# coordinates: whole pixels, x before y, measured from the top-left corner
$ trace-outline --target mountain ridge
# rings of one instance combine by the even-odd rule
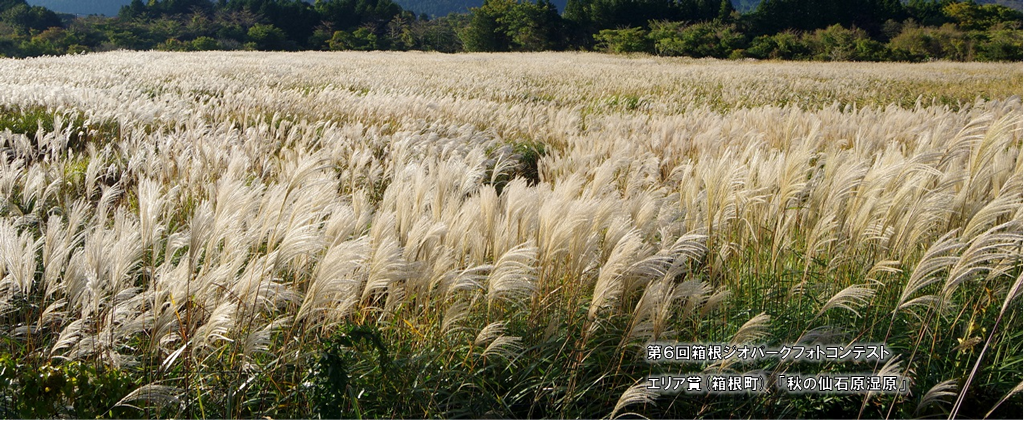
[[[93,0],[89,1],[73,0],[26,0],[30,5],[46,7],[56,12],[79,15],[88,15],[95,14],[109,16],[116,15],[121,6],[129,4],[132,0]],[[392,0],[405,9],[410,10],[418,14],[425,14],[436,17],[444,16],[450,13],[463,13],[468,12],[469,8],[481,6],[484,0]],[[981,4],[1000,4],[1019,11],[1024,9],[1024,0],[975,0]],[[761,0],[731,0],[735,8],[741,12],[746,12],[755,9]],[[564,11],[567,0],[552,0],[559,11]],[[314,0],[304,0],[312,4]]]

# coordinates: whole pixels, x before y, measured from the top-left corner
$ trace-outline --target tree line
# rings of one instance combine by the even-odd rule
[[[318,0],[313,3],[297,0],[134,0],[114,17],[59,15],[43,7],[30,6],[23,0],[0,0],[0,56],[17,57],[69,54],[120,49],[184,51],[217,50],[419,50],[443,52],[581,50],[697,57],[814,60],[916,61],[942,59],[963,61],[982,60],[1022,60],[1022,13],[1000,5],[950,0],[763,0],[751,12],[739,13],[730,0],[569,0],[562,13],[548,0],[488,0],[468,13],[433,18],[407,10],[389,0]]]

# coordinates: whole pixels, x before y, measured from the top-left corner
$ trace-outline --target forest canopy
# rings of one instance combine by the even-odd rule
[[[1022,13],[1000,4],[980,4],[973,1],[931,0],[764,0],[757,4],[719,0],[568,0],[563,11],[549,0],[487,0],[468,12],[436,17],[406,9],[391,0],[149,0],[134,0],[113,17],[62,15],[22,0],[0,0],[0,56],[11,57],[70,54],[121,49],[183,51],[222,50],[419,50],[440,52],[586,50],[620,53],[644,53],[671,56],[808,60],[919,61],[940,59],[962,61],[1016,61],[1022,59]]]

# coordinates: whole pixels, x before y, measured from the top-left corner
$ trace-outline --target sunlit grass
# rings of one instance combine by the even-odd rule
[[[1019,64],[940,63],[906,64],[744,62],[554,53],[515,55],[392,53],[111,53],[0,62],[0,308],[2,413],[12,417],[362,417],[595,418],[635,413],[647,417],[771,418],[947,416],[956,409],[959,416],[1012,415],[1021,410],[1021,273],[1022,203],[1021,68]],[[712,372],[724,367],[733,371],[897,373],[912,380],[912,395],[801,396],[774,392],[756,396],[662,396],[640,387],[648,374]],[[644,344],[652,341],[700,343],[884,343],[898,356],[887,364],[758,362],[675,365],[645,362]],[[75,394],[73,376],[113,385],[106,395]],[[32,390],[40,378],[57,384]]]

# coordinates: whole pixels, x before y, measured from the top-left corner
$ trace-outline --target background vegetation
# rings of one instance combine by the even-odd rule
[[[221,50],[419,50],[440,52],[586,50],[614,52],[640,52],[668,56],[807,60],[912,61],[938,60],[973,61],[1019,61],[1022,56],[1021,12],[1002,5],[948,0],[866,0],[848,1],[766,0],[756,4],[740,3],[743,13],[736,10],[730,0],[569,0],[561,13],[551,1],[487,0],[470,11],[432,18],[421,10],[406,10],[390,0],[215,0],[135,0],[122,8],[116,17],[59,15],[42,7],[30,6],[23,0],[0,0],[0,56],[24,57],[122,49],[182,51]]]

